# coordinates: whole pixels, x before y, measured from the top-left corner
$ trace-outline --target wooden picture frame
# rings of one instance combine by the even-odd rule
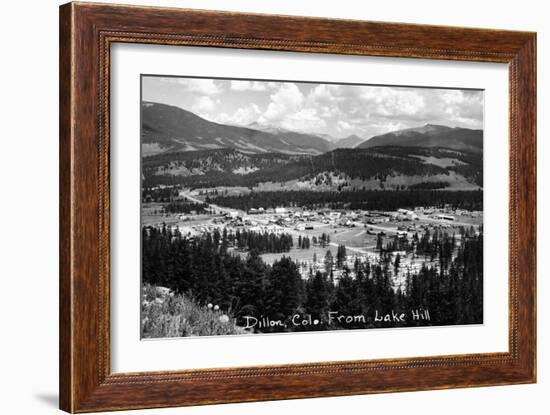
[[[536,33],[343,20],[80,3],[70,3],[60,7],[60,408],[71,413],[83,412],[315,397],[527,383],[536,382]],[[109,126],[109,92],[110,46],[117,42],[129,43],[202,46],[222,48],[251,49],[504,63],[509,65],[510,180],[509,301],[509,352],[395,359],[293,364],[276,366],[135,373],[110,373],[110,313]]]

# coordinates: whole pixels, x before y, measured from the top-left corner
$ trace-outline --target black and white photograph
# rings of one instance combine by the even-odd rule
[[[484,90],[432,87],[187,77],[156,75],[141,75],[141,335],[143,339],[201,336],[240,335],[483,324],[483,158]]]

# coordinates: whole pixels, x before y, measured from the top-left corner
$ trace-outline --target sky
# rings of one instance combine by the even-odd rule
[[[326,134],[336,138],[342,138],[354,134],[365,139],[395,130],[433,124],[479,129],[483,129],[483,91],[410,87],[313,83],[295,82],[232,80],[152,76],[142,76],[142,100],[176,106],[194,113],[210,121],[226,124],[245,126],[255,123],[267,127],[276,127],[305,133]]]

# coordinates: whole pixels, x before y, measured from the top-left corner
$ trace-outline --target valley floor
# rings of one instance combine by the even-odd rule
[[[291,235],[294,243],[292,249],[283,253],[262,253],[261,258],[268,264],[272,264],[283,256],[289,257],[298,264],[303,278],[307,278],[317,271],[325,271],[325,258],[329,250],[335,259],[339,245],[345,247],[348,268],[352,269],[356,260],[363,262],[380,263],[379,237],[383,246],[396,238],[412,240],[414,234],[421,236],[426,232],[439,231],[455,237],[459,247],[462,231],[474,227],[477,231],[483,222],[482,212],[457,210],[426,208],[419,208],[414,211],[414,220],[408,219],[397,211],[373,212],[322,209],[317,211],[310,211],[299,208],[288,208],[278,213],[274,210],[251,214],[242,210],[221,206],[213,203],[207,204],[208,214],[161,214],[162,204],[143,204],[142,225],[159,227],[165,224],[174,229],[178,229],[181,234],[193,236],[216,229],[220,231],[251,231],[273,233],[283,233]],[[397,252],[400,256],[400,266],[393,276],[393,283],[396,288],[402,287],[407,273],[416,272],[423,266],[436,266],[436,261],[424,256],[418,256],[413,252],[401,252],[397,251],[392,253],[394,260]],[[183,190],[179,193],[181,198],[193,203],[205,203],[205,197],[200,195],[198,191]],[[298,246],[298,241],[303,238],[318,239],[324,234],[330,236],[330,242],[323,244],[311,244],[306,248]],[[248,251],[232,249],[233,254],[246,258]],[[336,279],[341,274],[342,270],[335,270]],[[442,215],[453,219],[442,219]]]

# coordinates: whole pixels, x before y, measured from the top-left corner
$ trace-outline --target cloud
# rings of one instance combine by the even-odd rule
[[[482,91],[366,85],[326,84],[309,84],[286,82],[181,78],[159,78],[163,88],[150,86],[147,90],[155,90],[156,94],[149,94],[153,99],[187,108],[210,120],[236,125],[247,125],[253,122],[308,133],[325,133],[337,136],[356,134],[365,138],[397,129],[421,126],[427,123],[474,128],[483,128],[483,110],[484,100]]]
[[[317,85],[308,95],[304,105],[317,109],[318,114],[337,132],[346,133],[351,132],[366,137],[391,131],[397,129],[419,126],[428,123],[435,123],[472,128],[483,128],[483,93],[479,91],[400,87],[342,85]]]
[[[167,77],[165,78],[159,78],[165,83],[169,83],[177,85],[182,87],[188,92],[199,95],[216,95],[220,94],[224,91],[223,84],[212,79],[186,78],[171,78]]]
[[[337,126],[339,130],[349,130],[353,129],[353,125],[345,121],[340,120],[340,121],[337,122]]]
[[[325,129],[326,125],[326,121],[320,117],[315,108],[304,108],[296,112],[287,115],[281,124],[283,128],[296,131],[301,131],[318,132]]]
[[[340,94],[340,86],[334,85],[321,84],[314,87],[308,96],[308,103],[329,104],[333,104],[341,100],[339,96]]]
[[[300,110],[305,97],[295,83],[282,83],[276,92],[270,95],[270,102],[265,112],[261,117],[260,122],[283,122],[287,116],[288,117]]]
[[[263,93],[264,106],[252,104],[239,108],[233,113],[224,113],[217,117],[218,122],[226,122],[236,125],[247,125],[253,122],[265,125],[271,125],[302,132],[316,133],[323,132],[335,135],[357,134],[366,138],[398,129],[414,127],[428,123],[436,123],[473,128],[482,128],[483,116],[483,94],[478,91],[471,91],[400,87],[321,84],[309,88],[299,84],[250,81],[231,81],[230,90],[235,91],[254,91]]]
[[[232,114],[222,113],[217,117],[216,116],[215,121],[219,123],[226,124],[245,126],[257,121],[262,112],[259,107],[255,104],[251,104],[245,107],[239,108]]]
[[[407,89],[380,87],[369,87],[363,89],[360,97],[361,101],[369,105],[369,113],[374,115],[389,116],[396,118],[403,116],[410,116],[422,112],[425,106],[425,101],[423,96],[418,91]]]
[[[245,91],[262,92],[272,88],[276,87],[276,83],[271,82],[249,81],[243,81],[237,80],[239,81],[231,81],[230,86],[231,90],[238,91]]]
[[[192,108],[193,112],[200,114],[208,113],[213,112],[216,107],[214,100],[208,96],[200,96],[196,101]]]
[[[442,94],[441,98],[444,104],[445,112],[451,118],[455,118],[458,122],[467,123],[474,125],[482,120],[483,114],[483,95],[480,93],[475,94],[470,91],[465,91],[453,90]]]

